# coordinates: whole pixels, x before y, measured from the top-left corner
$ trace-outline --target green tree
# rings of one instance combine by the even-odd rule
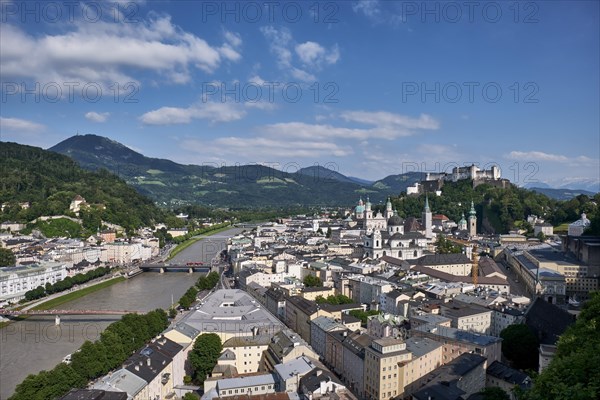
[[[502,389],[498,387],[488,387],[478,393],[483,394],[483,400],[510,400],[510,396]]]
[[[332,232],[332,231],[331,227],[328,227],[326,234],[326,238],[331,238]]]
[[[445,238],[444,235],[439,235],[436,242],[437,250],[437,254],[458,254],[462,252],[462,248],[458,245]]]
[[[222,350],[222,344],[220,338],[217,334],[212,333],[208,334],[202,334],[194,342],[193,348],[188,355],[188,359],[194,373],[194,378],[197,383],[202,384],[208,375],[213,369]]]
[[[567,329],[558,342],[556,354],[550,364],[534,381],[533,388],[523,396],[527,400],[560,400],[564,399],[583,400],[595,400],[600,398],[600,352],[600,292],[592,292],[589,301],[584,305],[575,323]]]
[[[165,311],[158,309],[144,315],[130,314],[125,315],[122,319],[108,326],[97,342],[86,341],[80,348],[78,352],[73,353],[71,365],[60,363],[52,370],[30,375],[16,387],[15,393],[9,400],[43,400],[60,398],[72,388],[83,388],[89,380],[105,374],[109,371],[120,366],[133,351],[139,349],[144,343],[164,330],[168,324]]]
[[[306,287],[322,287],[323,285],[321,279],[315,276],[311,275],[307,275],[304,279],[303,282]]]
[[[188,392],[183,396],[183,400],[197,400],[200,398],[196,395]]]
[[[502,339],[502,352],[505,357],[510,360],[515,368],[522,369],[530,369],[537,370],[538,362],[538,341],[534,334],[528,326],[523,324],[511,325],[506,328],[499,334]]]
[[[328,304],[336,305],[345,304],[349,304],[353,303],[353,300],[346,296],[341,294],[339,295],[330,295],[325,298],[321,295],[317,296],[316,301],[319,304],[327,303]]]
[[[372,310],[367,311],[359,310],[350,310],[349,314],[361,320],[361,325],[364,327],[368,326],[367,325],[368,317],[374,315],[380,314],[381,312],[380,311]]]
[[[10,249],[2,248],[0,248],[0,267],[11,266],[15,265],[16,261],[16,257]]]
[[[546,239],[546,235],[542,232],[540,231],[537,236],[537,237],[541,242],[545,242],[547,238]]]
[[[101,342],[94,342],[86,341],[81,347],[79,352],[74,353],[72,356],[72,367],[88,380],[94,379],[102,375],[110,370],[108,355],[109,352],[105,345]]]

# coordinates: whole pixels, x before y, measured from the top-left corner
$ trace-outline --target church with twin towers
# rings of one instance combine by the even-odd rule
[[[391,201],[388,197],[384,212],[374,212],[369,197],[364,203],[361,197],[355,208],[352,218],[365,233],[363,245],[365,258],[377,259],[383,256],[389,256],[406,260],[415,259],[421,257],[433,238],[433,218],[427,195],[419,224],[416,220],[403,220],[392,207]],[[465,224],[464,230],[468,230],[471,237],[476,235],[476,215],[473,203],[471,201],[471,209],[469,213],[468,222],[464,218],[459,222]]]

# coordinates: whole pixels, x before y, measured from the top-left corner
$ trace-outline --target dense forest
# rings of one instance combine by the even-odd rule
[[[100,220],[120,225],[129,230],[142,226],[148,226],[165,219],[165,212],[157,208],[151,200],[143,196],[114,175],[104,170],[93,172],[84,170],[68,157],[39,148],[0,141],[0,203],[7,204],[0,216],[0,221],[29,222],[40,216],[55,215],[67,215],[75,217],[69,210],[69,206],[76,194],[84,197],[89,206],[81,214],[85,227],[95,230],[100,228]],[[30,208],[21,207],[19,203],[30,203]]]

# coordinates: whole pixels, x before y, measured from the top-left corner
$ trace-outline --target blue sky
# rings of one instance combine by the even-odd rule
[[[546,182],[553,186],[585,187],[600,191],[600,53],[600,14],[598,1],[460,2],[365,1],[319,2],[104,1],[76,3],[63,1],[25,2],[1,0],[0,64],[2,85],[1,140],[48,147],[79,132],[107,136],[149,156],[167,158],[183,163],[222,165],[265,163],[292,172],[300,166],[328,165],[347,175],[375,179],[410,170],[434,171],[472,163],[500,165],[503,176],[519,184]]]

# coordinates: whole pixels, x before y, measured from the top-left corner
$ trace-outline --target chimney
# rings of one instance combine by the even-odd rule
[[[320,376],[322,374],[322,370],[321,369],[317,369],[316,374],[316,376]]]
[[[148,356],[147,361],[147,366],[151,366],[151,360]]]
[[[135,365],[135,370],[138,371],[139,371],[139,365]]]

